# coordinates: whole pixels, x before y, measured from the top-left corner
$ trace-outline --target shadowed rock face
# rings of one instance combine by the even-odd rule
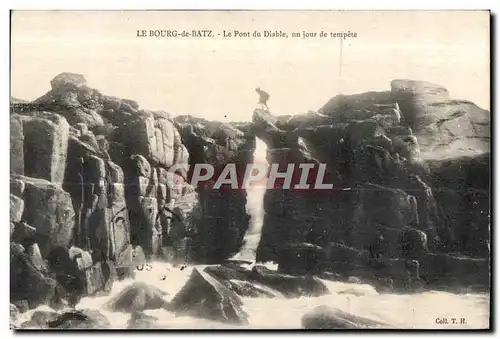
[[[60,286],[56,280],[50,277],[43,271],[37,268],[23,247],[19,244],[11,243],[10,248],[10,285],[11,301],[17,301],[26,300],[31,308],[34,308],[40,304],[51,304],[55,302],[59,302],[58,293]]]
[[[490,197],[490,152],[480,155],[438,160],[428,162],[429,169],[432,174],[432,184],[436,189],[435,197],[439,203],[442,219],[449,231],[446,235],[449,242],[448,249],[452,252],[460,252],[467,255],[483,257],[489,256],[490,250],[490,208],[491,204]]]
[[[292,263],[296,254],[291,251],[289,261],[280,254],[292,243],[309,243],[320,247],[334,241],[359,250],[366,250],[372,257],[407,258],[420,256],[428,251],[435,253],[456,253],[487,258],[489,254],[489,112],[480,109],[472,103],[450,99],[448,91],[439,85],[412,80],[393,80],[389,92],[372,92],[334,97],[320,111],[284,118],[277,118],[267,111],[255,110],[253,118],[253,128],[256,135],[267,143],[269,162],[284,164],[305,162],[326,164],[325,182],[333,184],[333,189],[325,192],[310,190],[301,191],[270,189],[265,193],[264,204],[265,213],[262,235],[257,254],[258,261],[279,260],[284,266]],[[432,271],[446,260],[426,260],[424,264]],[[302,267],[297,267],[297,272],[305,269],[308,264],[306,259]]]
[[[200,226],[193,237],[194,256],[200,260],[211,263],[218,262],[236,253],[242,245],[244,235],[249,225],[249,216],[246,212],[246,191],[239,189],[235,190],[225,184],[219,189],[212,189],[215,179],[210,182],[201,182],[195,188],[198,193],[201,217]],[[247,164],[252,163],[255,146],[255,140],[251,131],[244,132],[228,124],[217,122],[212,122],[189,116],[178,116],[175,120],[183,142],[190,155],[189,161],[190,169],[187,175],[188,181],[191,182],[195,164],[209,164],[214,166],[214,178],[217,179],[227,164],[234,164],[240,186],[242,182]]]

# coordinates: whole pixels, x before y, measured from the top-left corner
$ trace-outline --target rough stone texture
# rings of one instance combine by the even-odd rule
[[[366,256],[361,262],[386,260],[383,270],[394,269],[405,275],[405,260],[416,260],[430,253],[458,253],[485,259],[489,252],[489,132],[490,114],[469,102],[450,100],[448,91],[441,86],[429,83],[407,80],[396,80],[391,83],[391,91],[336,96],[317,112],[311,111],[306,114],[276,118],[268,111],[254,110],[252,131],[267,144],[267,162],[280,164],[280,171],[285,171],[287,163],[326,163],[325,182],[334,184],[329,192],[267,189],[264,199],[264,222],[257,254],[257,261],[277,260],[284,265],[293,262],[304,270],[308,262],[301,264],[292,260],[298,255],[293,250],[280,257],[290,243],[308,243],[326,248],[329,242],[338,242]],[[431,265],[442,265],[444,261],[435,260]],[[365,263],[361,266],[371,267],[373,263]],[[442,268],[435,272],[449,272]]]
[[[158,309],[164,307],[166,303],[164,299],[167,293],[162,291],[155,287],[142,283],[135,283],[125,288],[125,289],[118,295],[108,302],[107,307],[114,312],[131,312],[142,311],[148,309]]]
[[[201,208],[198,195],[192,186],[188,185],[184,185],[182,189],[184,193],[178,192],[174,189],[170,189],[171,202],[169,203],[170,211],[168,214],[169,220],[169,227],[164,229],[164,245],[173,247],[174,255],[173,261],[180,262],[189,261],[191,257],[196,257],[198,249],[194,243],[192,237],[200,234],[200,227],[203,227],[202,221]]]
[[[194,259],[210,263],[219,262],[237,253],[242,244],[243,238],[249,224],[249,217],[245,211],[246,199],[246,190],[234,190],[223,185],[220,189],[213,189],[213,185],[226,164],[230,163],[235,164],[239,182],[242,182],[243,174],[247,164],[252,162],[255,141],[252,132],[245,133],[229,124],[217,122],[212,122],[190,116],[177,116],[175,122],[183,142],[189,153],[189,160],[190,170],[187,176],[187,181],[191,182],[195,164],[210,164],[215,167],[214,174],[215,179],[211,182],[200,182],[194,187],[198,193],[201,219],[199,223],[201,227],[196,228],[191,236]]]
[[[244,324],[248,323],[248,316],[241,307],[243,303],[236,294],[228,289],[217,280],[207,273],[196,268],[192,272],[191,276],[182,289],[178,292],[169,305],[169,309],[179,315],[187,315],[229,323]]]
[[[175,154],[175,135],[174,133],[175,127],[170,119],[156,116],[151,112],[146,112],[140,117],[128,125],[129,131],[127,137],[127,146],[132,154],[139,154],[143,155],[154,165],[161,165],[167,167],[173,166]]]
[[[16,176],[15,179],[21,180],[25,183],[24,202],[25,207],[24,210],[23,218],[28,224],[36,229],[36,239],[41,251],[44,256],[50,252],[54,248],[61,246],[65,247],[69,245],[73,236],[74,220],[75,216],[70,195],[58,186],[45,180],[20,176]]]
[[[81,74],[64,73],[53,78],[50,92],[30,103],[11,99],[11,240],[27,248],[16,252],[22,264],[43,290],[40,295],[50,295],[54,284],[64,286],[72,305],[82,296],[109,290],[114,280],[132,276],[134,266],[141,266],[152,256],[165,256],[173,262],[219,263],[239,252],[249,225],[246,190],[225,187],[213,190],[214,180],[190,186],[195,163],[215,165],[215,180],[227,163],[235,163],[240,184],[247,164],[252,162],[256,136],[268,145],[267,162],[278,163],[282,173],[288,164],[314,164],[306,183],[314,185],[320,162],[327,165],[323,183],[333,183],[333,189],[320,191],[308,189],[281,190],[280,181],[265,193],[263,225],[257,256],[258,261],[277,260],[281,270],[292,274],[336,272],[331,276],[348,280],[350,275],[374,284],[378,290],[415,292],[424,284],[434,287],[457,284],[488,286],[489,260],[490,114],[469,102],[450,99],[447,90],[438,85],[410,80],[394,80],[389,91],[336,96],[320,109],[299,115],[274,117],[269,111],[255,110],[252,123],[223,123],[187,116],[171,118],[167,112],[139,109],[138,103],[132,100],[106,96],[89,87]],[[248,273],[237,269],[227,272],[214,278],[224,287],[242,296],[300,296],[325,291],[317,279],[267,271],[260,268]],[[217,314],[224,319],[241,320],[238,307],[210,294]],[[221,292],[200,273],[203,289]],[[53,262],[54,257],[67,258],[67,265],[55,270]],[[17,301],[32,299],[30,293],[21,290]],[[293,171],[292,185],[298,183],[301,172]],[[60,297],[56,295],[48,301],[60,308]],[[229,314],[220,313],[220,303],[228,306]],[[178,164],[189,164],[190,168],[169,169]],[[55,273],[57,280],[47,277],[48,272]],[[171,188],[169,180],[180,184]],[[482,273],[469,276],[469,270]]]
[[[30,245],[26,246],[25,252],[31,262],[35,268],[42,272],[48,272],[48,266],[41,254],[38,244],[35,243]]]
[[[24,138],[23,125],[22,120],[20,116],[16,114],[12,114],[10,118],[10,172],[16,174],[24,175]]]
[[[490,113],[470,102],[450,99],[449,92],[442,86],[426,82],[399,79],[391,82],[391,95],[394,101],[399,103],[404,119],[415,132],[424,158],[437,158],[455,156],[455,154],[468,155],[490,151]]]
[[[69,144],[69,151],[67,173],[65,180],[64,187],[71,195],[76,214],[75,235],[74,239],[77,246],[92,249],[102,254],[105,259],[119,259],[130,243],[130,225],[124,191],[124,175],[122,169],[112,161],[107,160],[105,154],[90,145],[72,137]]]
[[[157,189],[158,191],[158,175],[143,155],[135,155],[130,158],[129,164],[126,168],[126,196],[131,224],[131,241],[134,246],[140,245],[148,256],[158,252],[161,241],[162,232],[160,223],[157,218],[158,212]]]
[[[20,198],[14,195],[10,194],[10,221],[14,223],[20,222],[21,221],[24,210],[24,201]]]
[[[61,297],[60,288],[56,280],[51,278],[44,272],[40,270],[34,265],[29,256],[21,245],[15,243],[11,243],[10,248],[10,295],[12,301],[17,301],[26,300],[29,304],[30,308],[34,308],[41,304],[48,304],[52,305],[59,302]]]
[[[29,245],[35,243],[37,238],[37,229],[29,225],[25,222],[22,221],[17,223],[11,222],[11,241],[18,243],[22,245]]]
[[[68,147],[69,129],[69,125],[65,118],[57,114],[49,112],[33,112],[28,116],[22,116],[24,139],[24,175],[45,179],[61,185],[64,179]]]
[[[483,155],[431,161],[427,162],[432,176],[432,183],[436,190],[436,198],[445,226],[446,232],[439,233],[439,241],[443,243],[443,247],[450,252],[458,252],[477,257],[488,257],[490,252],[490,229],[491,225],[490,206],[490,170],[491,162],[489,152]]]
[[[51,82],[52,90],[41,97],[32,102],[48,111],[55,112],[65,117],[73,127],[79,123],[84,123],[92,128],[104,125],[103,117],[99,114],[103,107],[103,102],[102,95],[97,91],[86,86],[86,82],[82,75],[67,73],[62,73],[55,77]]]
[[[103,259],[94,257],[88,252],[72,246],[69,250],[63,247],[59,247],[51,252],[47,257],[50,271],[55,273],[58,282],[69,292],[70,298],[70,302],[77,303],[80,297],[85,296],[91,296],[102,291],[109,292],[116,277],[116,274],[113,262],[109,261],[96,261]]]
[[[433,113],[426,109],[428,104],[447,102],[450,98],[449,92],[442,86],[428,82],[422,81],[417,81],[405,79],[396,79],[391,82],[391,96],[393,101],[398,102],[403,112],[404,118],[412,128],[417,128],[426,124],[427,120],[434,119]]]
[[[15,178],[11,176],[10,179],[10,193],[18,197],[22,198],[23,195],[25,190],[25,185],[23,181]]]
[[[354,118],[349,115],[349,112],[354,111],[362,113],[364,109],[375,104],[389,104],[393,103],[390,91],[385,91],[383,92],[368,92],[359,94],[347,95],[338,95],[329,100],[319,111],[320,113],[335,117],[340,117],[340,120],[345,119],[345,120]],[[364,119],[367,115],[355,116],[354,119]]]
[[[65,73],[61,73],[54,78],[52,79],[50,83],[53,90],[56,90],[66,86],[71,85],[75,87],[79,87],[84,86],[86,85],[86,81],[83,75],[79,74],[64,72]]]

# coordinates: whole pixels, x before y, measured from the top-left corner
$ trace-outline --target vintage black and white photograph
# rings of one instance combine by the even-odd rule
[[[392,330],[490,330],[491,252],[491,203],[490,12],[486,10],[425,10],[363,11],[313,10],[11,10],[10,22],[10,328],[17,333],[26,330]]]

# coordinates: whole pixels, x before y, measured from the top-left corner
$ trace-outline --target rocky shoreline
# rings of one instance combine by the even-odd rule
[[[291,298],[329,293],[318,278],[345,281],[355,279],[372,284],[382,293],[415,293],[427,289],[457,290],[465,288],[489,292],[490,274],[490,113],[467,101],[452,100],[444,87],[422,81],[393,80],[390,91],[335,96],[317,111],[295,116],[274,116],[266,111],[255,109],[252,122],[227,124],[189,116],[171,117],[167,112],[143,110],[134,100],[106,96],[88,86],[83,75],[62,72],[51,81],[51,91],[30,103],[11,98],[10,220],[11,252],[10,267],[11,315],[46,304],[56,310],[75,306],[82,297],[108,294],[115,281],[133,277],[135,270],[151,260],[166,260],[190,265],[211,264],[203,269],[195,268],[185,287],[166,308],[175,313],[214,318],[231,323],[244,323],[246,318],[241,307],[240,296],[273,297],[277,292]],[[327,164],[326,179],[338,188],[326,192],[267,189],[264,198],[264,220],[256,261],[278,263],[278,273],[257,265],[246,271],[238,263],[226,261],[241,249],[250,220],[246,210],[247,194],[246,190],[212,189],[206,185],[190,186],[193,164],[209,164],[220,170],[228,163],[236,164],[239,172],[252,162],[256,137],[266,142],[268,162],[281,164]],[[65,313],[64,318],[44,317],[39,322],[51,327],[105,326],[98,314]],[[126,296],[152,295],[142,301],[157,300],[158,294],[143,285]],[[189,170],[168,171],[173,165],[189,163]],[[168,187],[168,179],[182,184],[180,188]],[[140,313],[134,318],[138,323],[148,322]],[[347,317],[334,311],[330,311],[335,319]],[[200,297],[210,301],[199,307]]]

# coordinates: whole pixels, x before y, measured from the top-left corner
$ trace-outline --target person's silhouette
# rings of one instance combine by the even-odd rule
[[[267,92],[263,91],[259,88],[256,88],[256,91],[259,95],[259,100],[258,104],[262,105],[262,107],[265,107],[268,111],[269,109],[267,105],[267,101],[269,100],[270,96]]]

